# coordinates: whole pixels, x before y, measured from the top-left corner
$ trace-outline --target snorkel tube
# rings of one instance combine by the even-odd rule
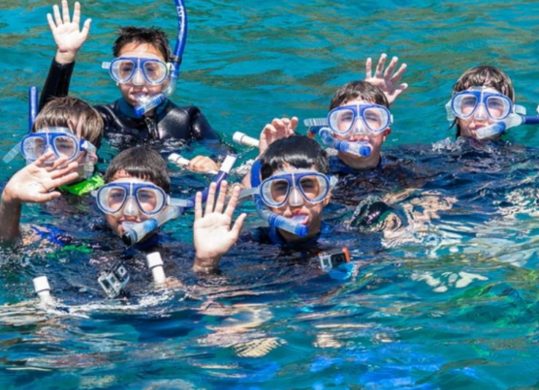
[[[165,91],[152,97],[148,97],[143,100],[141,99],[140,104],[135,107],[135,115],[138,117],[142,117],[143,115],[161,104],[174,92],[177,79],[179,75],[179,71],[186,42],[187,34],[187,14],[183,0],[176,0],[174,1],[178,19],[178,32],[177,39],[174,51],[171,55],[172,64],[171,65],[169,84]]]
[[[28,133],[32,132],[34,122],[38,113],[38,108],[39,92],[37,87],[31,85],[28,92],[29,107],[28,118]]]
[[[195,203],[195,197],[186,200],[171,198],[169,206],[159,214],[142,222],[133,224],[123,224],[124,232],[122,239],[126,245],[130,246],[139,242],[147,236],[169,221],[177,218],[182,214],[184,209],[189,208],[193,208]],[[236,156],[232,155],[227,155],[218,172],[213,179],[211,183],[216,183],[218,188],[222,181],[226,179],[236,160]],[[204,202],[207,199],[209,188],[206,188],[201,195]]]

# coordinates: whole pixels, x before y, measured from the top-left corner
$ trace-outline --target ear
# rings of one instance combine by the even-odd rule
[[[329,204],[330,201],[332,196],[332,192],[330,191],[329,191],[327,196],[326,196],[322,202],[322,206],[325,207]]]
[[[387,137],[388,137],[391,132],[391,128],[389,127],[383,131],[382,133],[383,137],[382,140],[384,143]]]

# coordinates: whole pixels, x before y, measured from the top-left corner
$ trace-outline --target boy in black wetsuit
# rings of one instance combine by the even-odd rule
[[[114,60],[110,65],[109,71],[119,87],[122,97],[111,104],[95,105],[105,121],[105,135],[114,146],[123,149],[155,140],[174,140],[188,142],[195,140],[204,141],[211,145],[220,143],[220,139],[199,109],[193,106],[178,107],[168,99],[139,118],[133,110],[140,99],[160,93],[165,90],[170,82],[170,49],[165,35],[160,29],[148,28],[126,27],[122,28],[113,48]],[[90,29],[91,19],[86,20],[80,31],[80,4],[76,2],[72,20],[70,17],[67,0],[62,0],[62,13],[57,5],[53,5],[53,14],[46,15],[57,46],[57,50],[41,95],[40,108],[53,96],[64,96],[68,94],[69,84],[77,53],[86,40]],[[188,168],[194,171],[207,172],[218,170],[217,164],[206,156],[197,156],[192,159]]]

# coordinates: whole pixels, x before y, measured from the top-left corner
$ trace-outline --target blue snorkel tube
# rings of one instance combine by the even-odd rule
[[[39,93],[38,88],[34,86],[30,86],[28,93],[29,108],[28,117],[28,133],[32,132],[34,122],[38,113],[38,109]]]
[[[171,220],[177,218],[183,213],[184,209],[193,208],[195,204],[195,196],[190,199],[186,200],[171,198],[169,206],[159,214],[142,222],[134,224],[123,225],[125,231],[121,238],[126,245],[133,245],[139,242],[148,235],[156,230],[161,226]],[[236,155],[227,155],[218,172],[211,181],[216,184],[218,189],[223,180],[227,178],[236,160]],[[202,193],[202,202],[207,199],[209,188],[206,188]]]
[[[172,64],[171,65],[169,85],[165,91],[142,102],[137,106],[135,108],[135,114],[137,117],[141,117],[146,113],[166,101],[168,97],[174,92],[175,86],[179,75],[179,71],[187,38],[187,15],[185,6],[183,0],[175,0],[175,4],[178,20],[178,32],[177,39],[174,51],[171,55]]]

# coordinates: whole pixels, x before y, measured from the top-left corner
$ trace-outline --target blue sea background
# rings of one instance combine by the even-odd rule
[[[32,299],[31,274],[11,262],[0,271],[6,288],[0,294],[0,388],[313,388],[451,388],[533,389],[539,386],[539,305],[536,208],[535,161],[539,134],[535,126],[512,128],[508,140],[524,149],[516,163],[525,174],[517,180],[532,188],[515,188],[525,204],[514,219],[486,227],[466,213],[449,216],[442,233],[427,236],[441,245],[441,255],[433,255],[421,241],[363,254],[360,248],[365,237],[350,235],[361,265],[358,277],[343,284],[317,277],[298,287],[292,280],[303,273],[298,265],[259,265],[260,277],[229,295],[209,294],[218,307],[214,311],[180,294],[151,294],[139,304],[122,308],[104,303],[82,310],[84,317],[41,313],[29,305],[11,306]],[[483,63],[498,66],[513,79],[517,102],[534,114],[539,101],[538,74],[539,1],[522,1],[304,1],[188,0],[189,31],[179,82],[172,100],[181,105],[196,104],[228,142],[236,129],[256,136],[267,121],[280,116],[317,117],[325,115],[334,89],[351,80],[365,78],[364,59],[386,53],[409,65],[403,80],[410,86],[391,108],[396,122],[384,147],[396,156],[405,145],[417,144],[428,149],[432,143],[453,135],[444,111],[454,82],[466,69]],[[42,86],[55,48],[45,17],[52,5],[43,1],[0,1],[0,156],[8,152],[28,130],[28,86]],[[112,58],[111,47],[118,27],[126,25],[160,26],[174,42],[176,19],[172,1],[83,1],[83,18],[93,18],[89,40],[78,55],[70,93],[96,104],[116,100],[118,91],[100,64]],[[0,169],[0,188],[24,162],[19,158]],[[499,190],[504,174],[476,191]],[[39,207],[25,208],[25,220],[41,218]],[[189,222],[183,222],[178,235],[189,243]],[[483,277],[463,286],[466,273]],[[235,253],[238,263],[249,266],[241,251]],[[267,275],[288,280],[274,283]],[[74,297],[73,287],[62,292]],[[216,284],[226,287],[229,281],[223,279]],[[33,255],[20,254],[21,261]]]

